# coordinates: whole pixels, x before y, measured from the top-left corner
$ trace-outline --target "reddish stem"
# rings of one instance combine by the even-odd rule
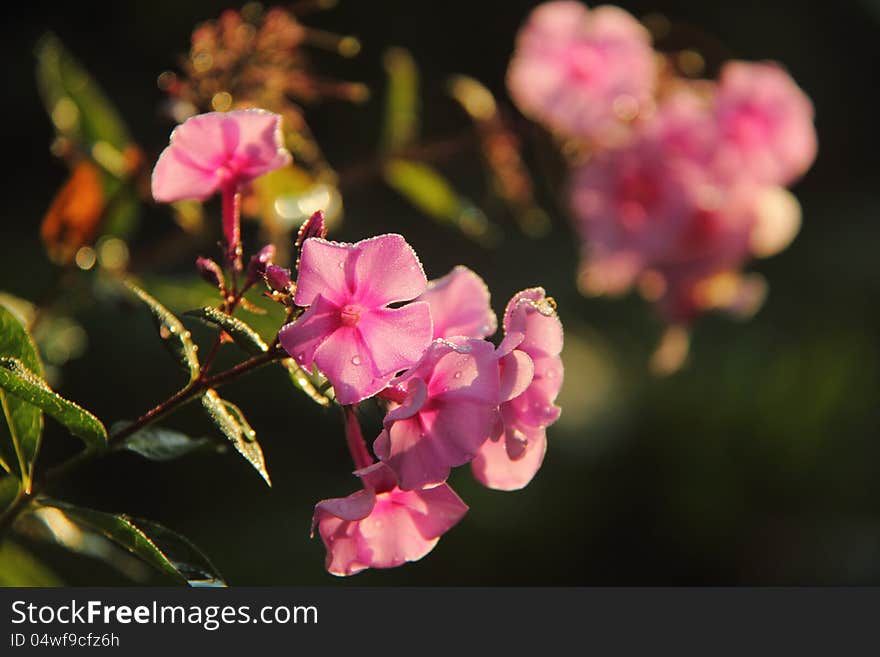
[[[223,185],[221,193],[222,203],[223,231],[228,250],[227,255],[227,260],[234,276],[236,272],[242,270],[241,255],[240,212],[241,195],[237,184],[231,182]]]
[[[370,454],[364,440],[360,425],[353,406],[343,406],[344,421],[347,444],[356,470],[365,468],[373,464],[374,460]]]

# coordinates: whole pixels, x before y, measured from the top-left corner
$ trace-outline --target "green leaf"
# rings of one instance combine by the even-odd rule
[[[128,130],[120,115],[94,80],[70,54],[55,35],[48,33],[41,38],[35,49],[38,85],[47,110],[58,132],[67,137],[83,143],[87,151],[99,150],[97,160],[101,160],[100,149],[110,146],[120,153],[131,141]]]
[[[330,398],[323,394],[313,382],[311,378],[305,370],[297,364],[293,358],[287,358],[282,360],[282,364],[288,372],[291,379],[295,386],[301,390],[314,401],[322,406],[328,407],[331,402]]]
[[[155,522],[126,515],[122,517],[135,525],[149,537],[162,551],[165,556],[185,579],[189,585],[195,587],[207,587],[226,586],[224,579],[217,569],[206,555],[187,538]]]
[[[194,586],[225,586],[223,579],[205,555],[188,540],[159,524],[125,515],[119,515],[83,508],[52,500],[44,502],[44,506],[57,508],[71,521],[100,535],[127,551],[161,573],[178,582]]]
[[[195,317],[207,323],[221,328],[228,333],[239,346],[247,352],[254,355],[267,351],[268,347],[257,332],[242,320],[227,314],[211,306],[185,312],[184,315]]]
[[[64,425],[71,433],[79,438],[91,449],[101,449],[107,445],[107,432],[105,427],[94,415],[72,402],[63,398],[51,390],[45,382],[30,370],[17,358],[1,357],[0,362],[0,387],[10,395],[37,407]]]
[[[0,516],[11,506],[18,500],[22,488],[20,479],[13,475],[5,475],[0,480]]]
[[[271,481],[265,463],[264,455],[253,430],[244,418],[240,410],[234,405],[221,399],[214,389],[209,389],[202,397],[203,406],[215,424],[236,449],[260,474],[271,487]]]
[[[197,353],[197,348],[191,338],[191,334],[177,317],[155,299],[142,289],[130,281],[125,281],[125,286],[136,296],[148,306],[153,316],[161,338],[169,351],[189,374],[190,381],[195,380],[199,375],[200,368]]]
[[[18,474],[28,490],[33,472],[33,464],[39,449],[43,420],[40,409],[17,397],[8,395],[4,390],[0,389],[0,401],[6,420],[0,429],[0,465],[10,473]],[[24,327],[13,314],[3,306],[0,306],[0,356],[19,359],[27,368],[41,376],[42,366],[37,350],[31,338]]]
[[[498,228],[489,222],[484,213],[469,200],[458,194],[450,182],[434,168],[421,162],[397,158],[392,158],[385,163],[383,174],[386,183],[417,208],[439,222],[455,227],[467,236],[479,242],[490,245],[498,240]]]
[[[414,59],[408,51],[402,48],[391,48],[384,54],[384,65],[388,79],[385,110],[385,121],[383,135],[383,147],[386,152],[393,152],[414,143],[418,137],[419,127],[419,71]]]
[[[7,540],[0,545],[0,587],[34,587],[63,586],[63,582],[48,568],[25,549],[13,541]]]
[[[214,447],[213,441],[208,438],[193,438],[174,430],[153,426],[147,426],[126,437],[123,441],[115,445],[113,449],[131,451],[150,460],[162,462],[170,461],[194,452]],[[129,422],[118,422],[111,428],[111,435],[126,427]]]

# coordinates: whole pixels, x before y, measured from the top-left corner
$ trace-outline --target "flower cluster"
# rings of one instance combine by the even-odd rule
[[[562,328],[552,299],[539,287],[514,294],[505,311],[500,345],[488,341],[498,327],[486,283],[471,270],[460,265],[440,279],[428,281],[417,255],[401,235],[385,234],[355,243],[328,242],[320,211],[305,223],[295,244],[300,253],[295,273],[273,264],[274,249],[267,246],[250,259],[244,290],[262,276],[275,299],[285,304],[288,320],[278,333],[279,345],[307,372],[319,371],[328,381],[345,416],[345,433],[362,489],[346,498],[325,500],[316,505],[314,523],[328,550],[327,568],[332,574],[349,575],[370,567],[383,568],[422,558],[468,509],[446,482],[452,468],[470,463],[475,477],[490,489],[515,490],[527,485],[542,464],[546,447],[546,428],[558,419],[560,408],[554,404],[562,383]],[[233,275],[231,298],[220,265],[202,258],[197,265],[202,275],[224,292],[224,310],[232,314],[241,296],[234,279],[242,257],[235,199],[246,182],[290,162],[279,132],[280,117],[260,109],[198,115],[177,128],[153,172],[153,195],[158,200],[203,199],[218,191],[223,195],[227,264]],[[385,411],[382,429],[373,444],[374,459],[364,441],[354,408],[372,397]]]
[[[428,282],[416,254],[401,236],[390,234],[347,245],[310,237],[303,244],[293,303],[307,309],[278,333],[282,346],[305,368],[316,367],[332,383],[337,402],[347,407],[374,396],[386,407],[383,428],[372,446],[379,464],[366,452],[353,452],[364,489],[345,499],[319,502],[314,520],[328,549],[327,567],[333,574],[348,575],[370,567],[386,567],[421,558],[467,509],[445,482],[453,467],[471,463],[475,478],[493,489],[514,490],[527,485],[541,465],[546,447],[545,429],[557,419],[560,410],[554,403],[562,382],[562,329],[552,302],[539,287],[521,292],[510,301],[503,320],[504,338],[498,347],[485,339],[496,331],[497,321],[489,302],[489,291],[479,275],[461,265],[440,279]]]
[[[551,129],[558,137],[579,145],[570,178],[570,203],[583,246],[583,262],[578,282],[585,293],[618,294],[635,287],[657,305],[668,323],[687,325],[702,311],[716,307],[744,314],[756,309],[763,296],[763,281],[739,272],[751,257],[772,255],[788,245],[800,226],[800,207],[785,189],[811,166],[817,151],[812,104],[787,73],[773,63],[726,62],[717,81],[683,79],[664,69],[663,58],[652,50],[648,33],[630,14],[611,6],[588,9],[578,2],[558,1],[538,6],[522,30],[507,78],[511,95],[522,111]]]

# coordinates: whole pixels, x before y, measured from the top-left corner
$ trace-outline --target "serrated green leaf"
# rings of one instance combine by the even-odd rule
[[[7,540],[0,544],[0,587],[36,587],[63,586],[63,582],[59,579],[57,575],[20,545],[10,540]]]
[[[188,540],[159,524],[125,515],[119,515],[78,507],[62,502],[45,500],[42,506],[58,509],[72,522],[101,535],[174,581],[192,586],[217,585],[224,586],[225,582],[204,554]]]
[[[271,481],[265,463],[264,455],[253,430],[244,418],[240,410],[232,404],[223,400],[213,389],[209,389],[202,397],[203,406],[215,424],[236,449],[260,474],[271,487]]]
[[[400,158],[392,158],[385,163],[383,173],[386,183],[410,202],[414,206],[437,221],[455,227],[467,236],[481,243],[492,244],[498,239],[498,228],[489,222],[485,215],[473,202],[458,194],[452,184],[436,169],[424,163]]]
[[[408,51],[402,48],[391,48],[385,52],[384,65],[388,80],[385,105],[385,121],[383,133],[383,148],[388,152],[393,152],[414,143],[418,137],[419,127],[419,71],[414,59]]]
[[[147,426],[126,437],[123,441],[115,445],[113,449],[130,451],[150,460],[162,462],[176,459],[196,451],[215,446],[210,438],[193,438],[175,430],[154,426]],[[127,426],[129,422],[118,422],[112,427],[111,434],[114,434]]]
[[[49,388],[45,381],[32,372],[17,358],[1,357],[0,362],[0,387],[8,394],[37,407],[61,423],[74,435],[81,439],[89,449],[101,449],[107,445],[107,432],[103,424],[92,414],[76,404],[63,398]]]
[[[200,369],[197,353],[197,348],[191,338],[190,333],[178,318],[148,293],[130,281],[125,281],[125,286],[136,296],[149,307],[163,342],[169,351],[189,374],[191,382],[198,377]]]
[[[242,320],[209,306],[183,313],[187,316],[195,317],[207,323],[221,328],[228,333],[239,346],[247,352],[254,355],[267,351],[268,347],[257,332]]]
[[[0,404],[5,415],[5,422],[0,422],[0,465],[9,472],[18,475],[28,490],[33,472],[33,464],[38,452],[43,424],[42,411],[26,401],[14,396],[9,396],[4,390],[0,390]],[[19,359],[28,369],[42,376],[42,365],[35,345],[24,327],[12,313],[4,307],[0,305],[0,356]]]
[[[288,372],[292,382],[298,388],[304,392],[307,396],[320,405],[326,407],[330,405],[331,401],[327,396],[323,394],[313,382],[311,378],[305,370],[299,366],[293,358],[287,358],[282,360],[282,364]]]
[[[35,49],[37,64],[37,81],[46,109],[59,133],[83,144],[88,152],[103,144],[121,152],[131,141],[128,130],[120,115],[94,80],[66,49],[56,36],[50,33],[41,38]]]

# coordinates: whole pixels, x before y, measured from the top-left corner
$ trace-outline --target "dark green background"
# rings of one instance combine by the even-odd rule
[[[340,581],[322,571],[323,546],[307,537],[312,504],[355,490],[338,418],[295,394],[280,372],[264,370],[225,393],[245,410],[263,445],[276,487],[269,491],[244,461],[233,456],[192,456],[173,464],[151,464],[126,455],[112,457],[53,493],[82,504],[154,519],[188,536],[205,549],[232,584],[659,584],[880,583],[880,444],[877,394],[880,375],[877,252],[880,235],[876,82],[880,5],[875,2],[710,2],[657,0],[621,3],[638,16],[653,10],[717,38],[724,47],[713,54],[782,61],[815,102],[821,155],[795,191],[805,210],[803,231],[787,252],[753,266],[771,281],[767,304],[750,323],[706,316],[696,327],[690,365],[668,380],[651,378],[645,364],[661,329],[649,308],[635,298],[618,301],[582,299],[573,284],[578,250],[562,213],[553,207],[554,232],[538,242],[521,238],[504,210],[491,214],[506,229],[502,245],[489,252],[424,217],[376,181],[345,190],[346,222],[332,237],[352,241],[387,230],[403,232],[419,252],[430,275],[440,276],[456,263],[469,265],[488,279],[497,312],[517,289],[541,283],[556,297],[567,334],[563,419],[550,430],[546,464],[530,487],[518,493],[491,492],[474,483],[465,467],[451,482],[472,510],[421,563]],[[176,64],[195,22],[218,15],[225,3],[156,1],[135,3],[29,2],[5,6],[0,36],[5,71],[0,236],[0,289],[34,300],[44,293],[52,276],[37,236],[39,221],[66,170],[47,152],[53,130],[40,105],[33,78],[32,45],[46,27],[55,31],[101,83],[153,157],[171,129],[158,110],[157,73]],[[362,38],[363,53],[349,62],[316,51],[313,66],[326,75],[364,81],[374,89],[374,100],[361,108],[333,102],[308,109],[309,122],[333,164],[342,169],[370,157],[380,137],[383,74],[380,54],[389,44],[410,48],[423,69],[425,134],[434,138],[460,134],[468,124],[442,91],[446,75],[459,72],[475,76],[500,93],[514,35],[532,2],[349,2],[307,23]],[[90,336],[87,354],[66,366],[59,392],[81,403],[109,423],[138,415],[181,384],[143,312],[73,296],[68,300]],[[441,166],[465,191],[482,201],[482,174],[474,150]],[[147,208],[133,250],[147,248],[174,229],[167,208]],[[50,421],[39,468],[73,451],[77,445]],[[77,562],[62,572],[69,583],[117,582],[116,577],[91,563]],[[189,277],[194,250],[154,264],[162,278]],[[193,407],[167,423],[199,436],[213,430]],[[377,414],[367,421],[371,435],[379,425]]]

